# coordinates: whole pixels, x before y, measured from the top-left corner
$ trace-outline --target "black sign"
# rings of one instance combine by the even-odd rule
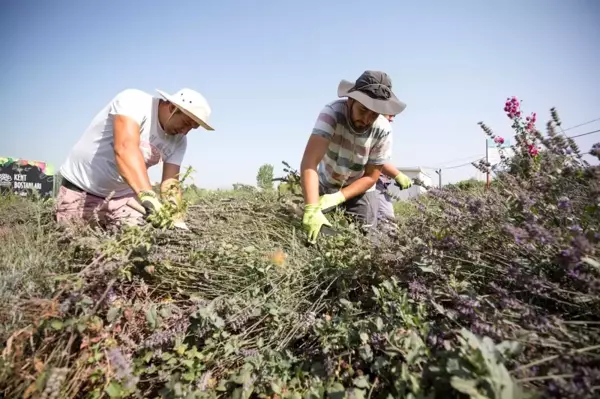
[[[43,197],[50,197],[53,195],[54,175],[47,175],[37,166],[26,164],[24,165],[17,162],[8,162],[0,165],[0,192],[4,193],[13,192],[22,196],[32,195],[36,192]]]

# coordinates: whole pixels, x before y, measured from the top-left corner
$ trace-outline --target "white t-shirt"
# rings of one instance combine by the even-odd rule
[[[128,89],[121,92],[106,105],[94,118],[82,136],[71,151],[66,161],[60,168],[61,175],[75,185],[96,196],[106,197],[114,191],[114,197],[119,197],[134,192],[120,174],[116,162],[114,150],[114,144],[113,119],[115,115],[124,115],[130,117],[140,125],[140,146],[147,168],[155,165],[161,162],[181,165],[186,150],[187,140],[186,135],[168,135],[161,129],[157,116],[159,99],[145,92],[134,89]]]

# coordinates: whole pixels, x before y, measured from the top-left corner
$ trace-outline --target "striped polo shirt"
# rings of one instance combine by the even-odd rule
[[[392,143],[392,130],[391,125],[387,119],[381,115],[377,118],[372,127],[361,133],[357,133],[349,126],[347,116],[347,104],[346,99],[340,99],[326,105],[321,111],[313,129],[312,134],[320,136],[330,140],[327,151],[318,168],[319,182],[325,193],[332,193],[352,183],[364,175],[365,165],[369,164],[376,165],[382,165],[391,159]],[[374,190],[376,185],[372,186],[368,191]]]

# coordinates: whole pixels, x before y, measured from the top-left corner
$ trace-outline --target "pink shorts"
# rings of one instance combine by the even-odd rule
[[[103,198],[84,192],[80,192],[61,186],[57,197],[56,210],[56,218],[59,223],[68,221],[71,222],[79,220],[83,220],[87,222],[95,222],[104,227],[130,225],[142,225],[144,222],[143,214],[126,204],[129,201],[136,201],[135,194],[114,198],[107,201]]]

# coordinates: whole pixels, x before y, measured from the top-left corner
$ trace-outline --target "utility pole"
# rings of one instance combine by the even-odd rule
[[[489,146],[488,143],[488,139],[486,139],[486,152],[485,150],[486,158],[486,187],[489,188],[490,184],[490,180],[489,165],[488,167],[489,161],[489,154],[488,150]]]
[[[439,175],[439,189],[443,188],[442,187],[442,170],[441,168],[434,171]]]

